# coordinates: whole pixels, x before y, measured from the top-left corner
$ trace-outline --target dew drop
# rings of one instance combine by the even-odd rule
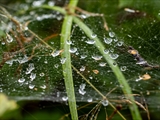
[[[18,61],[21,65],[22,64],[28,61],[28,57],[26,55],[22,58],[19,58]]]
[[[117,66],[117,63],[115,62],[114,61],[113,66]]]
[[[110,44],[112,41],[112,39],[110,38],[104,38],[104,42],[107,44]]]
[[[26,80],[24,78],[20,78],[18,81],[20,83],[22,83]]]
[[[110,54],[110,56],[112,59],[116,59],[120,56],[117,54]]]
[[[30,74],[32,70],[36,69],[35,68],[33,63],[30,63],[28,68],[27,69],[26,74]]]
[[[36,77],[36,74],[35,73],[31,73],[30,78],[32,82]]]
[[[88,102],[92,102],[93,100],[94,99],[91,98],[87,99]]]
[[[104,105],[102,106],[108,106],[108,100],[106,99],[105,99],[100,102]]]
[[[86,55],[82,55],[81,54],[80,59],[84,59],[88,56]]]
[[[14,40],[13,39],[7,32],[6,35],[6,39],[8,43],[10,43]]]
[[[80,68],[80,71],[85,71],[85,68],[87,67],[83,66]]]
[[[106,66],[106,63],[102,62],[98,64],[100,65],[99,66],[103,67]]]
[[[46,85],[41,85],[43,86],[39,86],[41,87],[39,88],[46,89]]]
[[[89,40],[85,42],[88,44],[94,44],[96,42],[93,40]]]
[[[82,95],[83,95],[87,92],[81,89],[79,89],[79,93]]]
[[[2,41],[1,44],[4,45],[5,45],[5,42]]]
[[[72,42],[71,40],[67,40],[66,42],[69,46],[70,44],[71,46]]]
[[[35,86],[36,85],[30,84],[29,85],[29,89],[33,89]]]
[[[38,75],[42,77],[45,75],[45,74],[43,72]]]
[[[77,50],[77,48],[75,47],[71,48],[70,48],[69,52],[71,53],[75,53]]]
[[[117,44],[117,46],[122,46],[123,45],[123,41],[119,41]]]
[[[66,58],[61,58],[60,60],[61,64],[64,64],[66,62]]]
[[[109,53],[109,50],[108,49],[104,49],[104,53],[107,54]]]
[[[101,60],[102,58],[102,56],[96,55],[95,55],[91,57],[95,60]]]
[[[60,66],[57,64],[55,64],[54,67],[57,68]]]
[[[60,55],[61,51],[62,50],[57,50],[52,53],[50,54],[54,57],[55,57],[59,55]]]
[[[94,34],[91,34],[92,39],[93,38],[96,38],[97,36],[97,35],[93,33]]]
[[[121,66],[120,69],[122,71],[126,71],[126,66]]]
[[[62,99],[63,101],[67,101],[68,99],[68,97],[67,96],[63,96]]]
[[[46,60],[43,62],[46,64],[49,62]]]
[[[112,37],[116,36],[115,35],[115,33],[113,32],[109,32],[109,36]]]

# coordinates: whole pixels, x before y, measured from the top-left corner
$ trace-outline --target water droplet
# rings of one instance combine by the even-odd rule
[[[26,55],[22,58],[18,58],[18,61],[21,65],[22,64],[28,61],[28,57]]]
[[[42,77],[45,75],[45,74],[43,72],[38,75]]]
[[[110,38],[104,38],[104,42],[107,44],[110,44],[112,41],[112,39]]]
[[[97,35],[93,33],[94,34],[91,34],[92,39],[93,38],[96,38],[97,36]]]
[[[1,44],[4,45],[5,45],[5,42],[2,41]]]
[[[102,58],[102,56],[96,55],[95,55],[91,57],[95,60],[101,60]]]
[[[100,102],[104,105],[102,106],[108,106],[108,102],[109,103],[107,99],[105,99]]]
[[[110,54],[110,56],[112,59],[116,59],[120,56],[117,54]]]
[[[82,95],[83,95],[87,92],[81,89],[79,89],[79,93]]]
[[[71,40],[67,40],[66,42],[69,46],[70,44],[71,46],[72,42]]]
[[[30,78],[32,82],[36,77],[36,74],[35,73],[31,73]]]
[[[67,101],[68,99],[68,97],[67,96],[63,96],[62,99],[63,101]]]
[[[55,2],[53,1],[49,1],[48,4],[50,6],[54,6],[55,4]]]
[[[71,48],[70,48],[69,52],[71,53],[75,53],[77,50],[77,48],[75,47]]]
[[[43,86],[39,86],[41,87],[39,88],[46,89],[46,85],[41,85]]]
[[[113,66],[117,66],[117,63],[115,62],[114,61]]]
[[[87,92],[83,89],[85,89],[86,84],[82,83],[79,87],[79,93],[83,95]]]
[[[66,62],[66,58],[61,58],[60,60],[61,64],[64,64]]]
[[[126,66],[121,66],[120,69],[122,71],[126,71],[127,66],[126,68]]]
[[[49,62],[46,60],[43,62],[46,64]]]
[[[99,66],[103,67],[106,66],[106,63],[102,62],[98,64],[100,65]]]
[[[88,56],[86,55],[82,55],[81,54],[80,59],[84,59]]]
[[[109,53],[109,50],[108,49],[104,49],[104,53],[107,54]]]
[[[22,83],[26,80],[24,78],[20,78],[18,81],[20,83]]]
[[[91,98],[90,98],[86,101],[91,102],[94,100]]]
[[[87,67],[83,66],[80,68],[80,71],[85,71],[85,68]]]
[[[29,89],[33,89],[35,86],[36,85],[30,84],[29,85]]]
[[[80,86],[80,89],[85,89],[86,84],[82,83]]]
[[[7,32],[6,35],[6,39],[8,43],[10,43],[14,40],[13,39]]]
[[[28,68],[27,69],[26,74],[30,74],[32,70],[36,69],[35,68],[33,63],[30,63]]]
[[[117,46],[122,46],[123,45],[123,41],[119,41],[117,44]]]
[[[93,40],[89,40],[85,42],[88,44],[94,44],[96,42]]]
[[[114,42],[117,42],[119,40],[116,38],[112,40],[116,41]]]
[[[54,67],[57,68],[60,66],[57,64],[55,64]]]
[[[87,15],[85,14],[83,14],[79,16],[83,19],[86,19],[87,17]]]
[[[109,36],[112,37],[116,36],[115,35],[115,33],[113,32],[109,32]]]
[[[53,52],[50,54],[54,57],[58,56],[58,54],[59,56],[62,51],[61,50],[57,50]]]

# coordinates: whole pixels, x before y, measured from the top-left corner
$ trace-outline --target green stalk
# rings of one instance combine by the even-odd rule
[[[71,62],[71,56],[69,51],[70,47],[71,46],[67,44],[67,40],[70,40],[71,28],[72,26],[73,16],[69,15],[66,14],[62,25],[61,36],[61,49],[63,49],[63,51],[61,55],[61,59],[64,59],[65,61],[62,65],[64,78],[66,90],[68,98],[69,106],[71,114],[71,116],[72,120],[78,120],[78,116],[77,111],[75,95],[74,88],[72,73]],[[70,2],[68,6],[68,8],[72,14],[76,10],[72,9],[75,8],[78,2],[78,0],[70,0]]]
[[[105,48],[103,44],[101,42],[98,37],[93,38],[90,36],[94,34],[90,28],[84,24],[81,20],[76,17],[74,17],[74,21],[85,33],[89,38],[95,40],[95,45],[100,52],[104,57],[105,59],[108,63],[111,68],[116,76],[119,82],[122,87],[121,87],[127,99],[131,100],[130,101],[134,101],[134,96],[133,98],[131,89],[128,84],[124,76],[120,70],[117,64],[116,66],[114,65],[113,64],[117,63],[112,59],[110,58],[109,54],[105,54],[104,52]],[[135,103],[133,102],[129,106],[133,119],[136,120],[141,120],[141,117],[138,109]]]

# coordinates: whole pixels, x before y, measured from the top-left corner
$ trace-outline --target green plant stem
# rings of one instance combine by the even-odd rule
[[[71,46],[67,44],[67,40],[70,40],[71,27],[72,27],[73,16],[69,15],[66,14],[64,18],[63,25],[62,23],[61,38],[61,49],[65,50],[64,51],[63,53],[62,51],[61,57],[62,59],[66,59],[65,60],[64,64],[62,64],[63,72],[65,83],[66,90],[68,98],[69,106],[71,114],[71,116],[72,120],[78,120],[78,116],[77,111],[75,95],[74,88],[72,73],[71,62],[71,56],[69,51],[70,47]],[[75,10],[72,8],[75,8],[78,2],[78,0],[71,0],[68,6],[68,7],[70,11],[70,12],[74,13]]]
[[[116,76],[118,80],[125,95],[127,99],[131,100],[130,101],[134,101],[134,96],[133,98],[131,90],[124,76],[120,70],[118,66],[119,65],[114,65],[116,62],[112,59],[110,58],[109,54],[105,54],[104,52],[105,48],[103,44],[101,42],[98,37],[92,38],[91,35],[95,34],[89,29],[91,28],[87,28],[89,27],[85,25],[81,20],[76,17],[74,17],[74,21],[85,33],[89,38],[95,40],[95,45],[100,52],[104,57],[105,59],[108,63],[111,68]],[[136,120],[141,120],[141,117],[138,109],[135,103],[133,102],[129,106],[133,119]]]

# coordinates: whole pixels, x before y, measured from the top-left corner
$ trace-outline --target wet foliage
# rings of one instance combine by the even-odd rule
[[[105,46],[104,53],[109,54],[110,58],[116,61],[112,66],[118,66],[125,77],[130,87],[143,119],[151,119],[158,120],[159,118],[158,114],[160,106],[159,99],[160,101],[160,55],[160,49],[159,44],[160,34],[159,30],[160,26],[160,12],[159,1],[155,0],[151,2],[149,0],[145,1],[134,1],[127,2],[127,0],[113,0],[108,1],[102,0],[95,0],[91,2],[90,0],[80,0],[77,6],[85,11],[79,10],[77,13],[84,23],[95,33],[91,35],[91,38],[87,37],[83,30],[81,29],[74,23],[72,27],[72,31],[70,36],[71,40],[66,42],[66,44],[70,45],[71,61],[72,65],[78,70],[78,72],[73,69],[73,74],[74,84],[79,116],[80,120],[95,119],[99,120],[107,118],[111,120],[123,119],[117,112],[118,109],[127,120],[131,119],[131,115],[128,109],[129,100],[127,101],[121,89],[123,86],[119,84],[116,77],[108,64],[96,47],[93,38],[98,37]],[[20,1],[18,0],[14,2],[2,2],[1,6],[8,10],[6,11],[1,7],[0,16],[0,83],[0,92],[5,93],[8,97],[17,101],[19,108],[14,111],[17,113],[6,118],[7,114],[1,117],[5,119],[18,119],[22,118],[26,119],[51,119],[51,117],[57,119],[69,119],[70,117],[69,110],[67,102],[68,98],[66,93],[62,66],[65,62],[67,58],[61,58],[61,53],[64,52],[60,47],[61,28],[64,17],[64,15],[57,11],[50,10],[39,7],[40,6],[46,4],[50,6],[57,6],[64,7],[70,2],[59,0],[54,1],[44,0],[34,1],[28,0]],[[94,85],[103,95],[107,95],[108,100],[104,100],[102,98],[82,77],[82,75]],[[103,14],[108,27],[107,31],[104,27],[104,20],[102,16],[89,16],[92,13],[96,13]],[[115,111],[109,104],[108,99],[116,107]],[[91,13],[86,13],[86,11]]]

